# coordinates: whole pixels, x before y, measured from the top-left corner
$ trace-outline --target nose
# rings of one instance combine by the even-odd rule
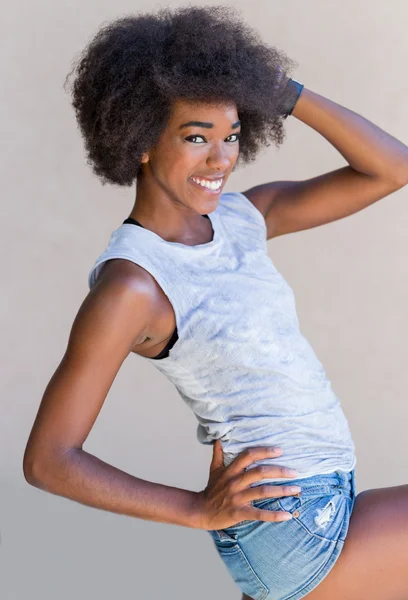
[[[228,170],[232,157],[230,157],[228,151],[224,149],[221,145],[214,144],[211,149],[209,155],[207,159],[207,163],[208,167],[215,170],[224,171]]]

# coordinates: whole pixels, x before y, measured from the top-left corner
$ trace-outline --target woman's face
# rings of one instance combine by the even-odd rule
[[[202,214],[215,210],[219,196],[238,158],[240,125],[236,104],[205,105],[180,99],[175,102],[166,128],[153,149],[143,157],[142,171],[143,179],[153,177],[154,181],[169,198],[189,207]],[[194,182],[192,178],[204,180],[202,184]],[[217,189],[210,190],[205,184],[209,185]]]

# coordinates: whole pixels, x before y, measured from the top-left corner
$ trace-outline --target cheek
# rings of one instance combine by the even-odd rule
[[[166,166],[166,169],[177,169],[179,170],[188,168],[188,165],[192,162],[194,162],[194,153],[190,152],[186,144],[184,144],[181,142],[174,142],[163,147],[160,158]]]
[[[185,181],[192,175],[202,170],[205,163],[205,158],[198,156],[197,152],[195,156],[190,153],[185,152],[183,153],[179,153],[171,158],[171,167],[167,171],[169,176],[175,181]]]

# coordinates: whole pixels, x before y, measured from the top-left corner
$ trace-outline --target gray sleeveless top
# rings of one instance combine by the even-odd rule
[[[253,463],[249,468],[262,464],[281,465],[297,469],[299,478],[341,470],[350,471],[356,464],[355,449],[346,417],[321,364],[309,343],[300,331],[293,291],[274,265],[267,251],[265,219],[259,210],[241,192],[228,192],[220,195],[217,209],[208,215],[213,228],[213,238],[210,242],[192,246],[166,241],[152,231],[127,222],[113,231],[107,247],[97,259],[89,274],[88,285],[92,288],[104,262],[114,258],[127,259],[141,266],[152,275],[168,298],[174,310],[178,337],[166,356],[160,360],[139,356],[143,360],[148,360],[173,383],[182,399],[193,411],[198,421],[197,438],[201,444],[211,444],[219,437],[223,448],[225,466],[229,465],[236,456],[249,446],[279,446],[284,451],[279,459],[266,458]],[[287,481],[287,478],[265,478],[252,485],[276,481]]]

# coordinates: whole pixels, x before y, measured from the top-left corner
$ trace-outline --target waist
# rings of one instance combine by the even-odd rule
[[[333,472],[324,474],[317,474],[304,478],[286,478],[287,483],[291,485],[299,485],[301,488],[301,497],[322,496],[332,494],[344,494],[350,497],[355,497],[355,466],[349,471],[337,470]],[[272,486],[278,486],[282,483],[274,481],[266,484]],[[252,485],[249,487],[256,487],[256,485]]]

